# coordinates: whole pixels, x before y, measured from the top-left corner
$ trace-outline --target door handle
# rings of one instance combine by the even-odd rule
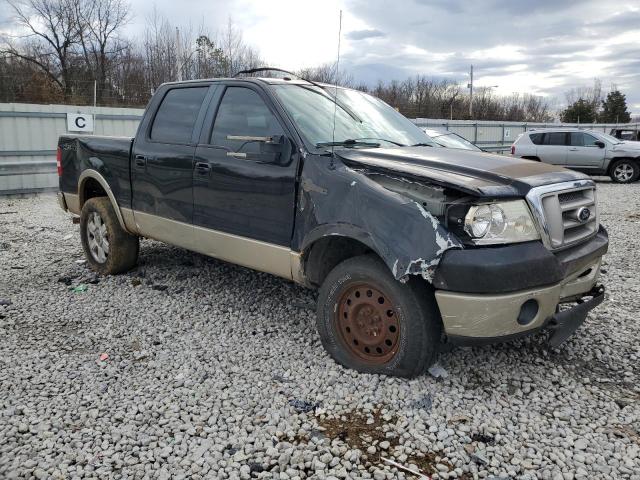
[[[578,151],[578,149],[576,148],[570,148],[569,151]]]
[[[205,162],[196,162],[195,167],[195,169],[199,174],[204,175],[208,175],[211,169],[211,165],[209,163]]]
[[[136,166],[142,168],[146,166],[147,161],[147,157],[143,155],[135,155],[134,161]]]

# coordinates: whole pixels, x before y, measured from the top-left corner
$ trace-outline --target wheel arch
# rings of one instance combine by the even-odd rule
[[[110,187],[107,181],[98,171],[91,169],[86,169],[81,174],[78,181],[79,206],[80,210],[88,199],[98,196],[107,196],[116,214],[120,226],[127,232],[132,233],[126,224],[120,208]],[[103,193],[103,195],[98,194]]]
[[[304,279],[306,284],[313,287],[319,287],[331,270],[343,261],[356,256],[367,254],[371,254],[381,259],[391,271],[391,266],[381,253],[369,234],[354,226],[342,225],[328,226],[326,225],[309,233],[303,244],[300,256],[300,265],[301,275]]]
[[[611,174],[612,169],[616,162],[617,162],[621,160],[628,160],[633,162],[640,167],[640,156],[636,157],[626,156],[622,156],[618,157],[614,157],[610,159],[607,168],[607,174]]]

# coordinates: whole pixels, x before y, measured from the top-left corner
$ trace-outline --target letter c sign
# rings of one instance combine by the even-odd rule
[[[76,113],[67,113],[67,130],[70,132],[87,132],[91,133],[95,129],[93,128],[94,120],[92,114]]]

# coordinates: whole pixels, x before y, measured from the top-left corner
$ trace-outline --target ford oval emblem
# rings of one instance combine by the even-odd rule
[[[578,210],[577,215],[578,220],[583,223],[587,221],[591,217],[591,213],[590,209],[586,207],[583,207]]]

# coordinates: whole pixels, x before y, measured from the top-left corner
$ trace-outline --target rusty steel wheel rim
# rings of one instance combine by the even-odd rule
[[[349,287],[342,293],[338,301],[338,306],[335,316],[336,327],[343,342],[349,352],[368,364],[377,365],[387,363],[397,353],[400,335],[400,325],[395,306],[390,296],[374,286],[366,283],[361,283]]]

